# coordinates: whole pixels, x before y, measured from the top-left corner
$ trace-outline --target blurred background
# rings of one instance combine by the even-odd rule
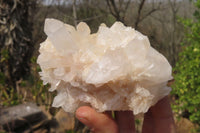
[[[149,37],[152,46],[165,56],[173,67],[173,72],[174,80],[168,83],[173,88],[170,96],[178,133],[195,133],[200,132],[200,0],[108,0],[0,0],[0,133],[15,132],[31,132],[44,133],[48,132],[71,133],[81,133],[89,132],[87,128],[74,119],[74,115],[65,112],[61,109],[52,108],[51,105],[56,92],[48,92],[49,85],[44,86],[39,76],[40,68],[36,62],[40,43],[47,39],[43,31],[45,18],[54,18],[75,26],[80,22],[85,21],[90,27],[92,32],[97,32],[99,24],[104,23],[109,27],[116,21],[122,21],[126,26],[130,26],[141,32]],[[138,133],[141,132],[142,119],[137,118],[135,122]]]

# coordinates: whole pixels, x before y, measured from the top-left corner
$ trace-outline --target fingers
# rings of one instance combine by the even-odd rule
[[[119,111],[115,112],[115,116],[116,122],[111,118],[111,113],[109,112],[103,113],[99,113],[97,112],[93,109],[90,107],[84,106],[79,108],[76,112],[76,116],[82,123],[91,128],[91,130],[95,132],[96,133],[118,133],[118,129],[120,133],[135,133],[134,116],[132,112],[133,111]],[[143,128],[143,133],[174,133],[175,131],[175,127],[172,110],[171,111],[170,103],[168,97],[165,97],[156,104],[155,106],[151,107],[144,117]]]
[[[143,133],[174,133],[175,131],[175,126],[173,116],[172,110],[171,110],[169,98],[166,95],[166,97],[159,101],[155,106],[151,107],[147,113],[146,113],[144,117],[143,128]]]
[[[120,133],[135,133],[134,117],[133,112],[131,111],[116,111],[115,113],[115,117],[119,130]]]
[[[95,110],[90,107],[86,106],[84,106],[77,109],[76,114],[77,119],[78,119],[84,124],[90,128],[92,129],[90,130],[96,133],[118,133],[118,129],[116,124],[115,122],[108,114],[104,113],[99,113],[95,111]]]

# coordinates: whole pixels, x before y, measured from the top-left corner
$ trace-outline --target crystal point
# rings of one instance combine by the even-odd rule
[[[47,39],[40,45],[40,54],[37,61],[43,72],[40,72],[41,78],[45,83],[51,83],[51,91],[57,90],[58,94],[55,98],[53,104],[54,107],[61,107],[68,112],[74,112],[79,106],[86,105],[90,105],[97,110],[101,112],[111,110],[131,110],[135,114],[144,113],[160,99],[169,94],[171,88],[167,87],[167,82],[172,78],[171,73],[171,67],[165,57],[150,46],[148,38],[132,28],[124,26],[121,22],[115,22],[110,28],[103,24],[100,27],[97,33],[92,34],[87,24],[83,22],[79,23],[76,28],[72,26],[55,19],[46,19],[45,23],[44,30],[47,35]]]

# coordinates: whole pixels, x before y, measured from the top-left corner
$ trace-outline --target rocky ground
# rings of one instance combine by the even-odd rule
[[[42,112],[46,117],[43,117],[43,119],[38,119],[40,120],[36,123],[29,123],[29,125],[26,124],[27,128],[20,129],[20,132],[27,133],[33,132],[36,133],[80,133],[85,133],[89,132],[88,129],[74,118],[74,114],[68,113],[61,109],[59,109],[59,110],[54,116],[49,113],[49,111],[46,111],[46,110],[45,106],[41,106],[36,109],[38,112],[38,110]],[[194,133],[195,126],[192,122],[185,118],[175,119],[176,127],[176,132],[179,133]],[[139,133],[141,132],[142,124],[142,116],[136,117],[137,120],[136,125],[137,133]],[[7,131],[3,130],[3,128],[4,127],[0,126],[0,133],[13,132],[8,127]],[[3,115],[2,113],[2,109],[1,112],[0,117],[3,118],[5,114],[5,110]],[[18,106],[22,109],[23,106]],[[22,112],[22,114],[26,113],[27,112]],[[27,118],[29,117],[25,117],[24,120]],[[19,120],[23,121],[23,119],[22,119]],[[19,131],[19,127],[17,130]],[[19,114],[19,115],[23,116],[20,114]],[[1,126],[1,122],[0,124]]]

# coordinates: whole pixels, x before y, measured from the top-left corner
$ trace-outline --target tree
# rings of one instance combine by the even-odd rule
[[[115,17],[117,21],[120,21],[125,24],[125,16],[128,8],[130,4],[131,0],[125,0],[127,1],[123,0],[118,0],[116,3],[116,0],[106,0],[107,5],[111,14]]]
[[[168,0],[169,6],[170,4],[170,9],[172,13],[171,20],[171,35],[170,33],[169,37],[171,41],[169,43],[169,55],[173,55],[171,57],[171,64],[174,66],[177,59],[177,54],[175,53],[179,53],[177,51],[176,45],[177,47],[178,42],[179,44],[180,42],[178,37],[181,37],[176,35],[181,33],[176,33],[178,32],[177,29],[177,24],[178,26],[177,20],[177,16],[179,9],[179,5],[180,7],[179,2],[178,4],[176,0]]]
[[[186,35],[185,42],[183,42],[183,51],[180,53],[179,60],[176,64],[176,66],[174,70],[175,74],[174,76],[175,82],[173,86],[173,90],[172,93],[176,98],[175,103],[173,107],[175,111],[180,113],[179,115],[189,118],[192,121],[198,124],[200,124],[200,114],[199,110],[200,104],[200,35],[200,4],[200,0],[195,1],[195,5],[197,9],[194,14],[195,20],[187,19],[183,19],[182,22],[184,25],[186,31]]]
[[[137,14],[135,21],[134,27],[136,28],[134,29],[138,29],[138,26],[140,22],[141,22],[146,18],[155,12],[159,10],[161,10],[161,2],[157,3],[156,1],[157,6],[156,7],[154,1],[150,2],[152,3],[152,5],[151,9],[147,11],[147,12],[142,14],[142,11],[144,7],[144,5],[146,1],[147,0],[140,0],[139,3],[138,7]]]
[[[31,19],[33,14],[31,14],[36,4],[36,0],[0,0],[0,53],[1,51],[0,58],[0,75],[5,75],[0,77],[0,78],[4,78],[5,83],[9,87],[16,87],[16,81],[24,77],[29,71],[29,62],[32,55],[33,49],[33,44],[31,43],[32,37],[32,26],[33,22]]]

